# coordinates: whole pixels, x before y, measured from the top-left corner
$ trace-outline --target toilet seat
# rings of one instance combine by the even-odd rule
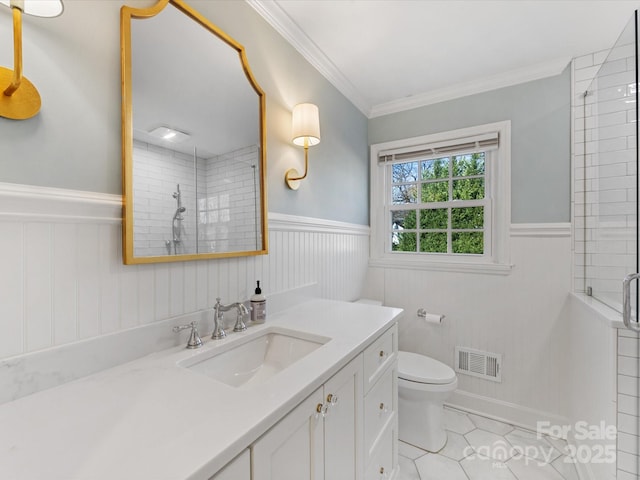
[[[398,354],[398,378],[409,381],[426,384],[437,384],[435,385],[449,384],[457,380],[454,370],[445,364],[434,359],[426,356],[410,352],[399,351]]]

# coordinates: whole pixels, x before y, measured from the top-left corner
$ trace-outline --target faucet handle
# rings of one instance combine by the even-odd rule
[[[226,337],[226,332],[225,332],[222,324],[223,322],[223,313],[221,310],[222,306],[220,302],[221,298],[220,297],[216,298],[217,302],[213,308],[214,324],[214,329],[211,338],[215,340],[222,339]]]
[[[240,302],[236,303],[237,311],[237,316],[236,323],[233,330],[235,332],[243,332],[247,330],[247,326],[244,322],[244,319],[248,313],[246,306]]]
[[[187,344],[186,348],[191,349],[197,348],[201,347],[203,343],[198,333],[197,328],[197,321],[193,321],[187,325],[182,325],[173,327],[173,332],[179,332],[186,329],[191,328],[190,336]]]

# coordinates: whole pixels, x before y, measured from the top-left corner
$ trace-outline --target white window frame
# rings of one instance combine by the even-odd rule
[[[371,197],[370,206],[371,240],[370,245],[370,267],[401,268],[499,274],[509,274],[512,268],[510,262],[509,235],[511,208],[511,121],[504,121],[461,129],[371,145],[370,172]],[[379,162],[379,153],[391,150],[414,148],[418,150],[423,146],[491,133],[499,133],[499,145],[496,150],[488,152],[485,173],[486,202],[485,215],[485,253],[481,255],[441,253],[391,252],[390,217],[390,210],[399,207],[391,203],[391,179],[384,171],[390,167]]]

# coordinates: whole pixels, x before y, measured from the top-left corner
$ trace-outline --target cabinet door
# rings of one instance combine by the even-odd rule
[[[247,449],[230,462],[221,470],[213,476],[210,480],[251,480],[250,459],[249,450]]]
[[[363,408],[363,363],[361,354],[329,380],[324,386],[324,397],[325,403],[328,407],[324,423],[324,432],[325,480],[351,479],[358,480],[362,478],[363,450],[362,434]]]
[[[324,433],[322,416],[317,414],[316,410],[318,406],[323,404],[322,388],[319,388],[270,430],[261,437],[252,447],[253,480],[323,480],[324,474],[323,438]]]

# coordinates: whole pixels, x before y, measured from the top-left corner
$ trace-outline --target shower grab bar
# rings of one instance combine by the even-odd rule
[[[634,321],[631,320],[631,296],[630,283],[634,280],[640,279],[640,273],[633,273],[626,276],[623,281],[623,320],[625,327],[636,332],[640,331],[640,324],[638,320]]]

